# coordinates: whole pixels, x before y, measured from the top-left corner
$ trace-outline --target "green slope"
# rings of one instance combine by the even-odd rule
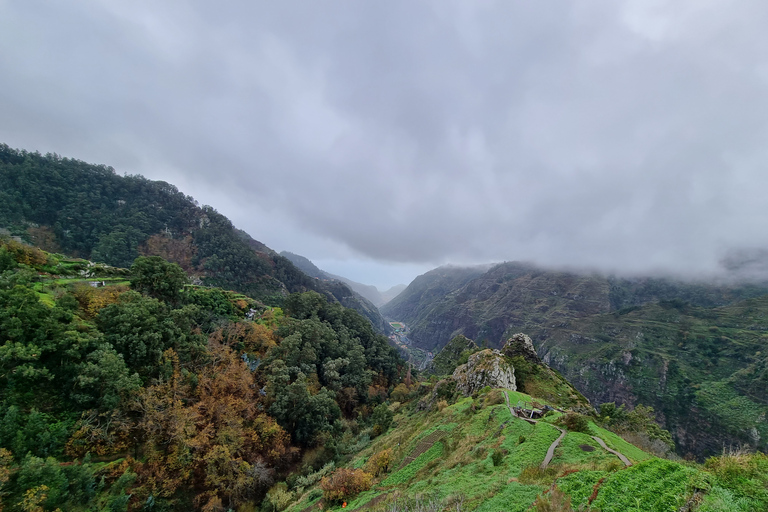
[[[386,449],[392,450],[393,460],[389,472],[375,478],[371,489],[347,499],[345,510],[430,510],[453,509],[467,511],[529,510],[536,500],[543,501],[562,493],[570,500],[574,510],[625,511],[629,510],[658,511],[677,510],[689,503],[719,503],[726,499],[747,504],[755,510],[768,505],[768,495],[763,494],[768,484],[766,475],[751,481],[749,470],[736,470],[738,485],[730,483],[717,472],[700,465],[662,459],[652,456],[604,429],[591,424],[591,434],[599,436],[611,447],[626,455],[634,464],[628,468],[586,433],[568,432],[558,447],[548,469],[539,468],[550,445],[561,433],[550,424],[560,415],[553,414],[535,425],[511,416],[506,404],[487,405],[488,392],[466,398],[440,410],[420,411],[408,406],[399,406],[392,428],[353,458],[352,467],[363,468],[370,457]],[[342,510],[341,503],[320,501],[320,490],[307,489],[297,495],[288,512],[299,512],[314,504],[332,510]],[[513,399],[536,400],[528,395],[516,392]],[[712,467],[734,459],[713,459]],[[753,463],[762,464],[765,457],[759,454]]]

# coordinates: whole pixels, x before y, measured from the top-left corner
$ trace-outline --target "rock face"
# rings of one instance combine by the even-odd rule
[[[456,382],[457,389],[467,397],[487,386],[494,388],[502,388],[517,391],[514,369],[498,350],[486,349],[471,355],[467,363],[456,368],[451,378]]]
[[[509,357],[521,356],[530,363],[538,365],[542,365],[542,361],[537,354],[530,337],[522,333],[517,333],[508,339],[502,349],[503,354]]]

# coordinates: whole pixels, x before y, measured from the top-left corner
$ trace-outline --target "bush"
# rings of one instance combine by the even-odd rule
[[[386,449],[371,456],[366,463],[365,467],[365,471],[373,476],[377,476],[382,473],[387,472],[392,461],[392,449]]]
[[[401,383],[394,388],[390,395],[390,398],[395,401],[404,402],[409,396],[410,392],[408,388],[405,384]]]
[[[570,432],[579,432],[588,434],[590,433],[589,422],[586,416],[573,412],[569,412],[561,418],[561,424],[565,426]]]
[[[504,449],[498,449],[494,450],[491,456],[493,466],[499,466],[501,463],[503,459],[508,453],[508,451]]]
[[[540,495],[534,503],[534,505],[536,512],[573,512],[573,510],[570,497],[555,487],[551,492]]]
[[[291,493],[287,489],[287,485],[283,482],[276,484],[267,492],[265,500],[274,512],[279,512],[285,509],[290,503],[293,497]]]
[[[324,477],[321,481],[320,486],[323,491],[323,498],[329,502],[337,502],[349,499],[364,491],[370,489],[372,481],[372,476],[368,473],[359,469],[354,469],[340,468],[333,473],[330,477]]]
[[[486,406],[502,404],[506,402],[503,394],[501,390],[497,389],[494,389],[487,393],[485,400],[485,404]]]
[[[394,412],[390,411],[387,405],[382,403],[375,408],[372,413],[370,419],[372,426],[372,437],[376,437],[381,434],[387,431],[391,424],[394,416]]]

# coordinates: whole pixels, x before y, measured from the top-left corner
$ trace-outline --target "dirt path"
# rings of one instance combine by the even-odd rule
[[[560,431],[561,435],[551,444],[547,452],[546,456],[544,460],[540,466],[541,469],[545,469],[548,465],[552,459],[554,455],[554,451],[561,441],[565,436],[567,432],[561,428],[551,425],[552,426]]]
[[[554,456],[554,451],[567,433],[566,431],[552,424],[547,424],[560,431],[561,434],[549,447],[544,460],[540,466],[541,469],[545,469],[551,461]],[[506,390],[503,390],[507,406],[512,416],[520,418],[534,425],[538,424],[539,422],[531,418],[527,418],[516,415],[510,404],[509,398]]]
[[[605,443],[601,438],[595,436],[591,436],[594,440],[598,442],[601,446],[603,448],[607,451],[617,456],[627,467],[632,466],[632,462],[629,459],[619,452],[608,447]]]

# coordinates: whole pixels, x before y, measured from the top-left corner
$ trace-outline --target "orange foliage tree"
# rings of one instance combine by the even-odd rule
[[[146,462],[138,467],[139,487],[133,491],[139,496],[152,494],[168,498],[183,484],[190,484],[199,491],[196,506],[210,508],[219,503],[225,503],[232,509],[269,488],[274,467],[289,462],[296,451],[289,446],[289,436],[273,419],[258,409],[259,398],[251,371],[230,348],[212,341],[209,346],[208,359],[194,377],[181,369],[176,354],[171,350],[165,351],[164,362],[173,366],[173,374],[169,379],[144,389],[136,404],[141,416],[138,428],[144,439]]]

